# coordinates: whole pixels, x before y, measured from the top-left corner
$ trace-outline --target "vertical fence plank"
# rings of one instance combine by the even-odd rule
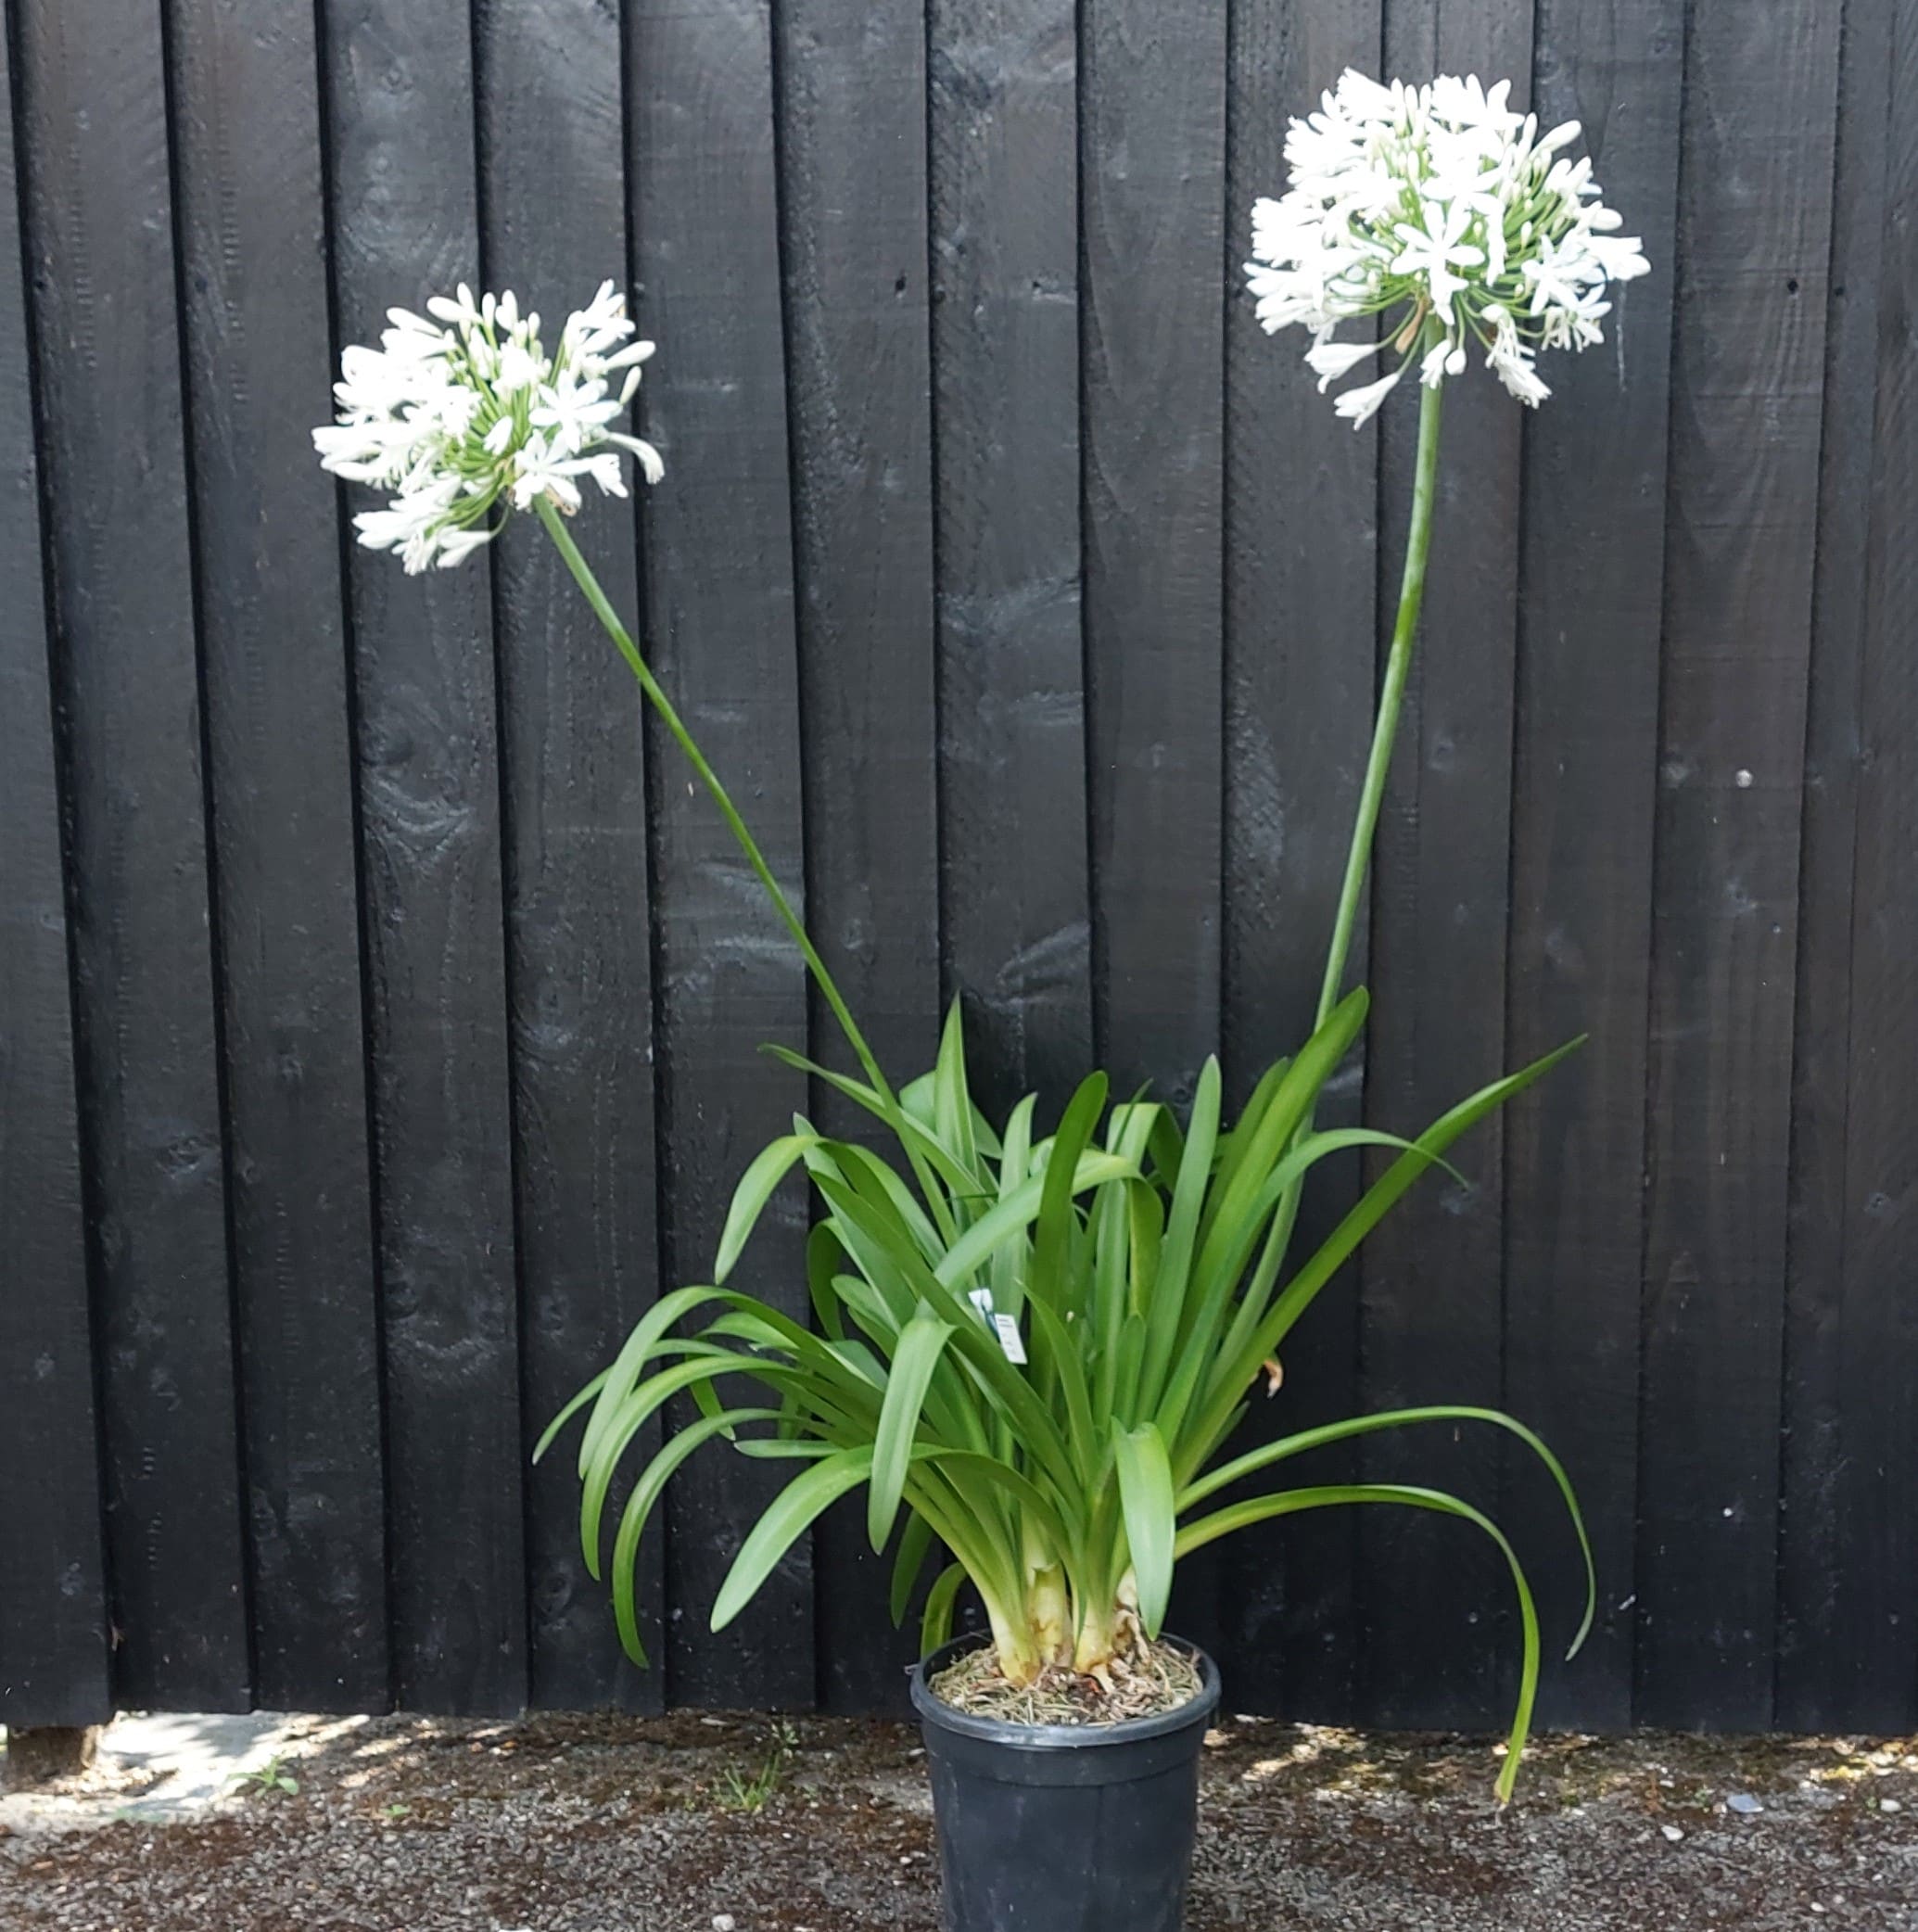
[[[1096,1038],[1099,1061],[1124,1092],[1149,1080],[1161,1096],[1184,1104],[1204,1057],[1218,1044],[1221,828],[1223,343],[1220,314],[1226,76],[1225,9],[1213,5],[1167,6],[1157,0],[1090,0],[1082,20],[1082,261],[1085,576]]]
[[[1340,423],[1302,362],[1303,334],[1267,337],[1242,285],[1252,201],[1285,189],[1284,137],[1289,118],[1308,113],[1345,68],[1378,69],[1379,0],[1300,9],[1285,0],[1241,0],[1231,9],[1226,214],[1225,794],[1223,1034],[1231,1097],[1241,1101],[1264,1069],[1310,1036],[1370,735],[1376,669],[1377,440]],[[1336,1722],[1350,1715],[1356,1518],[1330,1511],[1242,1532],[1223,1546],[1221,1608],[1239,1707]],[[1283,1396],[1253,1410],[1247,1437],[1259,1440],[1352,1415],[1358,1405],[1358,1310],[1353,1268],[1323,1292],[1288,1352]],[[1353,1202],[1360,1174],[1355,1156],[1316,1167],[1302,1207],[1294,1252],[1309,1254]],[[1355,1125],[1363,1077],[1361,1054],[1327,1095],[1325,1125]],[[1356,1458],[1329,1453],[1314,1464],[1329,1481],[1350,1478]],[[1362,908],[1349,978],[1364,979],[1366,922]]]
[[[635,222],[643,329],[662,345],[648,413],[667,464],[667,483],[647,500],[649,637],[663,680],[739,803],[795,906],[801,900],[802,833],[793,557],[768,16],[764,0],[637,0],[629,25]],[[674,1284],[706,1278],[731,1190],[751,1156],[806,1104],[805,1084],[759,1054],[764,1041],[804,1042],[807,1002],[803,967],[726,832],[671,745],[654,739],[654,756],[667,1264]],[[675,1481],[667,1557],[672,1606],[669,1693],[680,1704],[807,1706],[815,1695],[810,1542],[802,1538],[736,1625],[718,1637],[707,1634],[709,1608],[745,1530],[792,1471],[721,1451],[695,1459]],[[795,1185],[761,1227],[740,1281],[805,1319],[802,1198]]]
[[[1913,1211],[1918,1208],[1918,1111],[1913,1111],[1912,1072],[1918,1063],[1918,885],[1912,862],[1918,850],[1918,667],[1912,662],[1911,616],[1918,591],[1910,513],[1918,483],[1918,362],[1912,320],[1918,299],[1918,249],[1910,228],[1918,192],[1918,113],[1912,105],[1918,76],[1918,10],[1906,1],[1896,14],[1885,251],[1876,362],[1877,438],[1870,500],[1869,599],[1860,713],[1863,725],[1855,855],[1845,1208],[1851,1226],[1843,1268],[1844,1454],[1834,1504],[1843,1550],[1842,1597],[1832,1652],[1843,1676],[1835,1700],[1851,1721],[1902,1734],[1918,1719],[1918,1671],[1913,1671],[1911,1580],[1918,1570],[1918,1510],[1909,1476],[1918,1462],[1918,1311],[1912,1297]]]
[[[1906,1478],[1918,1455],[1908,1223],[1914,1172],[1910,1071],[1913,1062],[1912,889],[1914,692],[1904,616],[1912,593],[1908,508],[1913,485],[1913,253],[1902,210],[1918,189],[1918,146],[1907,100],[1918,56],[1918,10],[1886,0],[1856,0],[1845,11],[1800,884],[1793,1176],[1776,1719],[1786,1725],[1903,1731],[1918,1718],[1908,1588],[1918,1525]]]
[[[1448,388],[1432,558],[1420,639],[1378,841],[1373,897],[1371,1018],[1365,1107],[1370,1124],[1410,1134],[1503,1070],[1521,409],[1477,367]],[[1372,1237],[1362,1257],[1365,1407],[1425,1401],[1496,1404],[1502,1377],[1502,1167],[1495,1126],[1463,1142],[1457,1161],[1467,1185],[1429,1175]],[[1492,1710],[1508,1590],[1496,1556],[1435,1519],[1372,1510],[1359,1526],[1369,1607],[1366,1711],[1374,1722],[1424,1724]],[[1472,0],[1441,9],[1389,4],[1386,13],[1387,71],[1416,78],[1449,71],[1513,82],[1513,105],[1523,106],[1531,67],[1531,6],[1506,0]],[[1484,1433],[1370,1438],[1362,1461],[1370,1474],[1429,1482],[1489,1500],[1495,1492],[1498,1449]],[[1402,394],[1381,418],[1382,602],[1396,599],[1408,515],[1416,410]]]
[[[1601,1620],[1581,1658],[1567,1667],[1558,1635],[1577,1627],[1582,1580],[1558,1497],[1530,1458],[1508,1456],[1505,1524],[1531,1566],[1549,1630],[1547,1721],[1616,1729],[1630,1723],[1639,1277],[1643,1236],[1646,1003],[1658,732],[1658,657],[1683,5],[1677,0],[1540,0],[1534,98],[1543,125],[1579,119],[1607,202],[1644,240],[1654,275],[1617,297],[1603,349],[1549,359],[1553,399],[1527,424],[1507,1026],[1509,1064],[1522,1065],[1584,1031],[1591,1040],[1515,1113],[1506,1135],[1505,1406],[1538,1430],[1567,1464],[1580,1493],[1600,1570]]]
[[[1807,728],[1801,816],[1786,1299],[1775,1721],[1785,1725],[1843,1729],[1852,1660],[1843,1649],[1847,1406],[1846,1255],[1852,1229],[1847,1163],[1853,985],[1853,907],[1864,728],[1862,675],[1869,617],[1872,517],[1858,509],[1871,500],[1878,401],[1874,380],[1878,358],[1893,40],[1892,0],[1855,0],[1847,7],[1841,47]]]
[[[1765,1728],[1772,1717],[1779,1416],[1798,844],[1832,189],[1838,11],[1800,1],[1737,19],[1706,8],[1690,17],[1681,192],[1651,1012],[1650,1145],[1640,1493],[1637,1714],[1668,1722]]]
[[[120,1701],[195,1709],[245,1708],[250,1697],[243,1532],[205,814],[163,57],[158,12],[130,0],[30,0],[19,15],[28,198],[57,641],[55,686],[67,744],[83,1133],[107,1417],[108,1537]]]
[[[1087,766],[1095,1040],[1098,1059],[1121,1094],[1145,1087],[1181,1110],[1189,1103],[1203,1059],[1219,1046],[1223,653],[1223,332],[1220,313],[1226,64],[1226,9],[1214,5],[1169,6],[1162,0],[1089,0],[1080,21],[1083,491]],[[1183,1566],[1177,1627],[1210,1648],[1218,1643],[1218,1555],[1212,1552]]]
[[[781,144],[806,796],[807,897],[814,936],[888,1074],[900,1082],[930,1066],[937,1049],[939,932],[928,291],[924,16],[919,0],[790,0],[780,10]],[[913,1629],[894,1635],[886,1611],[889,1567],[867,1546],[863,1496],[852,1496],[817,1529],[819,1692],[828,1709],[897,1709],[903,1695],[902,1667],[918,1656]],[[832,1133],[865,1136],[870,1120],[828,1088],[813,1092],[815,1117]],[[811,1028],[818,1056],[837,1068],[855,1064],[823,1001],[814,995]]]
[[[330,355],[314,23],[260,0],[226,0],[173,14],[173,65],[186,338],[223,1005],[258,1700],[269,1708],[361,1710],[383,1704],[387,1684],[382,1449],[349,740],[335,492],[316,464],[309,430],[329,413]]]
[[[515,1140],[522,1285],[526,1447],[561,1405],[610,1358],[657,1290],[652,1006],[642,697],[540,527],[522,521],[497,546],[495,621],[500,661]],[[547,342],[605,278],[627,283],[627,216],[620,31],[616,14],[591,0],[537,6],[484,0],[476,14],[476,77],[482,161],[483,259],[489,286],[513,287],[543,316]],[[662,1678],[623,1666],[605,1591],[586,1575],[578,1543],[578,1489],[571,1437],[528,1481],[531,1699],[550,1709],[660,1701]],[[575,533],[616,606],[633,624],[639,617],[634,506],[591,494]],[[640,1599],[655,1651],[665,1575],[660,1537],[642,1543]]]
[[[100,1473],[95,1406],[67,947],[32,404],[13,124],[9,22],[0,10],[0,445],[9,453],[1,484],[0,578],[7,591],[0,615],[0,1245],[10,1280],[0,1299],[0,1412],[9,1419],[6,1453],[0,1456],[0,1539],[9,1555],[0,1572],[0,1722],[16,1726],[92,1724],[110,1713],[100,1519]]]
[[[394,557],[353,548],[349,562],[387,1399],[395,1699],[406,1708],[483,1712],[519,1709],[527,1685],[522,1456],[494,680],[487,572],[478,566],[407,578]],[[325,13],[336,305],[343,341],[375,340],[388,305],[414,306],[478,269],[468,10],[454,0],[327,0]]]
[[[1858,511],[1872,500],[1894,41],[1892,0],[1855,0],[1846,10],[1841,56],[1805,774],[1801,829],[1787,1297],[1778,1652],[1774,1673],[1778,1722],[1817,1728],[1845,1728],[1856,1682],[1845,1620],[1848,1389],[1846,1259],[1853,1225],[1847,1148],[1852,1062],[1853,950],[1860,791],[1864,761],[1863,669],[1870,620],[1872,517]]]
[[[982,1101],[996,1114],[1030,1088],[1056,1103],[1090,1067],[1092,1051],[1081,577],[1075,8],[1071,0],[931,0],[930,87],[939,642],[942,906],[946,972],[968,997]]]

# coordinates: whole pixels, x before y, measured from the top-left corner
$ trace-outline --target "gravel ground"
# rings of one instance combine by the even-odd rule
[[[159,1773],[112,1757],[62,1790],[0,1805],[0,1926],[10,1932],[935,1932],[939,1915],[929,1806],[914,1734],[878,1722],[680,1716],[664,1720],[542,1716],[511,1723],[300,1719],[273,1738],[297,1792],[252,1785],[157,1823]],[[1492,1748],[1477,1740],[1389,1737],[1233,1719],[1210,1738],[1188,1932],[1483,1932],[1804,1931],[1822,1926],[1918,1932],[1918,1741],[1874,1745],[1853,1740],[1544,1739],[1529,1761],[1518,1801],[1502,1815],[1491,1801]]]

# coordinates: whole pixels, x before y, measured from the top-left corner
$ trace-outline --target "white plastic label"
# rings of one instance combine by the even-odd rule
[[[1004,1354],[1009,1361],[1016,1366],[1025,1366],[1027,1358],[1017,1322],[1011,1316],[997,1312],[990,1318]]]

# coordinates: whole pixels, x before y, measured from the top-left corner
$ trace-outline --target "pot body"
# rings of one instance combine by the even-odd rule
[[[1196,1828],[1198,1766],[1204,1735],[1219,1702],[1220,1684],[1213,1660],[1191,1646],[1201,1677],[1200,1695],[1174,1712],[1102,1726],[1020,1725],[959,1712],[933,1695],[928,1681],[984,1636],[972,1635],[946,1645],[912,1671],[911,1695],[921,1719],[933,1790],[947,1932],[1177,1932],[1182,1916]]]

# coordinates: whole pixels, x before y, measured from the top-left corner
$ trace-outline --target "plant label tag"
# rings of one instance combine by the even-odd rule
[[[1024,1366],[1028,1360],[1016,1320],[1010,1315],[996,1312],[990,1318],[1004,1354],[1009,1361],[1016,1366]]]

